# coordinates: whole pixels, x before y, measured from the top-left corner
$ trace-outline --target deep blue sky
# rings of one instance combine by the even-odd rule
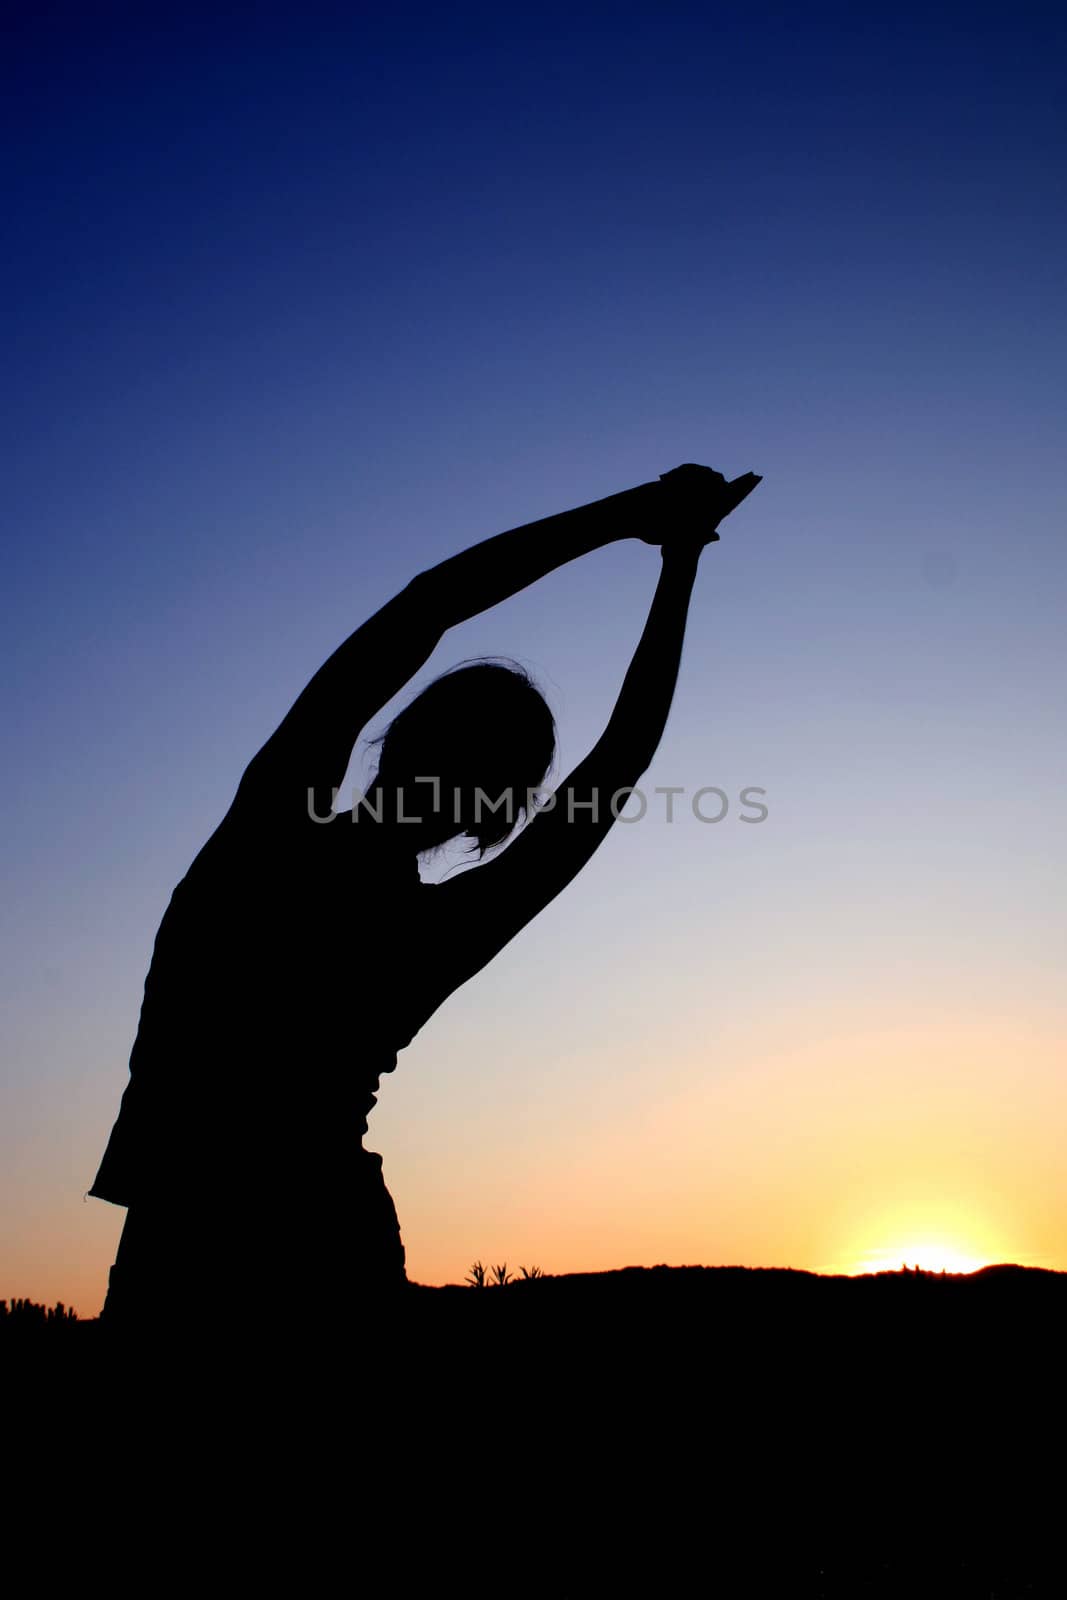
[[[1061,1015],[1063,793],[1065,18],[1054,6],[411,8],[20,6],[5,51],[5,590],[4,1061],[10,1084],[3,1155],[13,1293],[93,1295],[121,1216],[81,1202],[121,1092],[151,941],[169,892],[225,809],[245,763],[331,648],[416,570],[483,536],[646,480],[686,459],[766,478],[707,559],[672,723],[651,782],[766,787],[772,813],[758,840],[720,831],[694,900],[685,898],[709,830],[619,830],[547,933],[529,930],[481,993],[457,998],[435,1037],[453,1050],[439,1090],[393,1088],[375,1118],[417,1241],[462,1167],[448,1138],[451,1097],[470,1071],[514,1110],[484,1018],[527,1002],[527,1065],[560,1055],[537,995],[585,1017],[573,1093],[592,1099],[617,967],[597,965],[617,892],[676,978],[681,951],[714,942],[715,968],[696,970],[674,1055],[689,1062],[711,1016],[740,1031],[771,1014],[892,1016],[917,987],[970,1019],[992,992],[1004,1027]],[[654,551],[628,544],[593,557],[456,634],[426,673],[481,650],[517,654],[540,676],[561,719],[564,769],[582,754],[609,711],[654,582]],[[485,1142],[462,1155],[480,1204],[415,1269],[459,1276],[504,1205]],[[773,1251],[772,1243],[675,1242],[666,1222],[648,1250]]]

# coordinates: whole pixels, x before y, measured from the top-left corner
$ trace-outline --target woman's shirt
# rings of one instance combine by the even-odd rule
[[[443,942],[432,931],[435,889],[420,882],[416,855],[399,853],[395,833],[369,818],[339,814],[331,822],[269,827],[235,808],[201,851],[172,896],[156,936],[122,1105],[90,1194],[123,1205],[191,1189],[208,1196],[261,1183],[305,1193],[357,1150],[377,1081],[453,987],[447,952],[462,949],[462,929]]]

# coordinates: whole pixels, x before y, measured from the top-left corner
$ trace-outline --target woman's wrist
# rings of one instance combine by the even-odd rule
[[[664,541],[661,547],[661,554],[664,567],[682,571],[695,570],[699,564],[700,558],[706,543],[696,536],[675,535]]]

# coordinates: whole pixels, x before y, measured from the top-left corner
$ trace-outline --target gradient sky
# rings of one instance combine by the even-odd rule
[[[1064,939],[1065,77],[1067,23],[1049,6],[631,6],[627,7],[20,6],[5,48],[5,714],[0,1292],[99,1310],[124,1211],[84,1197],[119,1106],[152,942],[171,890],[227,808],[243,768],[327,653],[415,572],[483,536],[640,483],[685,460],[765,477],[703,562],[672,720],[644,785],[765,789],[766,822],[666,820],[657,796],[641,824],[617,828],[580,878],[426,1026],[384,1085],[367,1144],[383,1153],[414,1279],[459,1282],[475,1257],[558,1272],[657,1262],[786,1265],[820,1270],[1009,1259],[1067,1269]],[[564,774],[601,731],[639,632],[659,567],[655,549],[632,541],[596,553],[449,635],[413,688],[459,658],[506,652],[533,670],[559,716]],[[293,1062],[293,1095],[314,1063]]]

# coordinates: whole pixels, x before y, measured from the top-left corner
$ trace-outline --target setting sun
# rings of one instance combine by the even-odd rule
[[[927,1191],[906,1200],[898,1198],[882,1207],[875,1205],[855,1219],[835,1253],[833,1265],[823,1268],[849,1276],[899,1271],[903,1267],[932,1273],[969,1274],[994,1263],[1023,1260],[1015,1230],[999,1215],[979,1213],[979,1197],[972,1192],[949,1199],[943,1195],[936,1197]]]
[[[976,1255],[951,1244],[944,1244],[934,1241],[913,1242],[887,1247],[873,1251],[864,1259],[849,1269],[848,1275],[852,1276],[898,1270],[903,1266],[913,1269],[917,1267],[926,1272],[967,1274],[989,1264],[993,1257]]]

